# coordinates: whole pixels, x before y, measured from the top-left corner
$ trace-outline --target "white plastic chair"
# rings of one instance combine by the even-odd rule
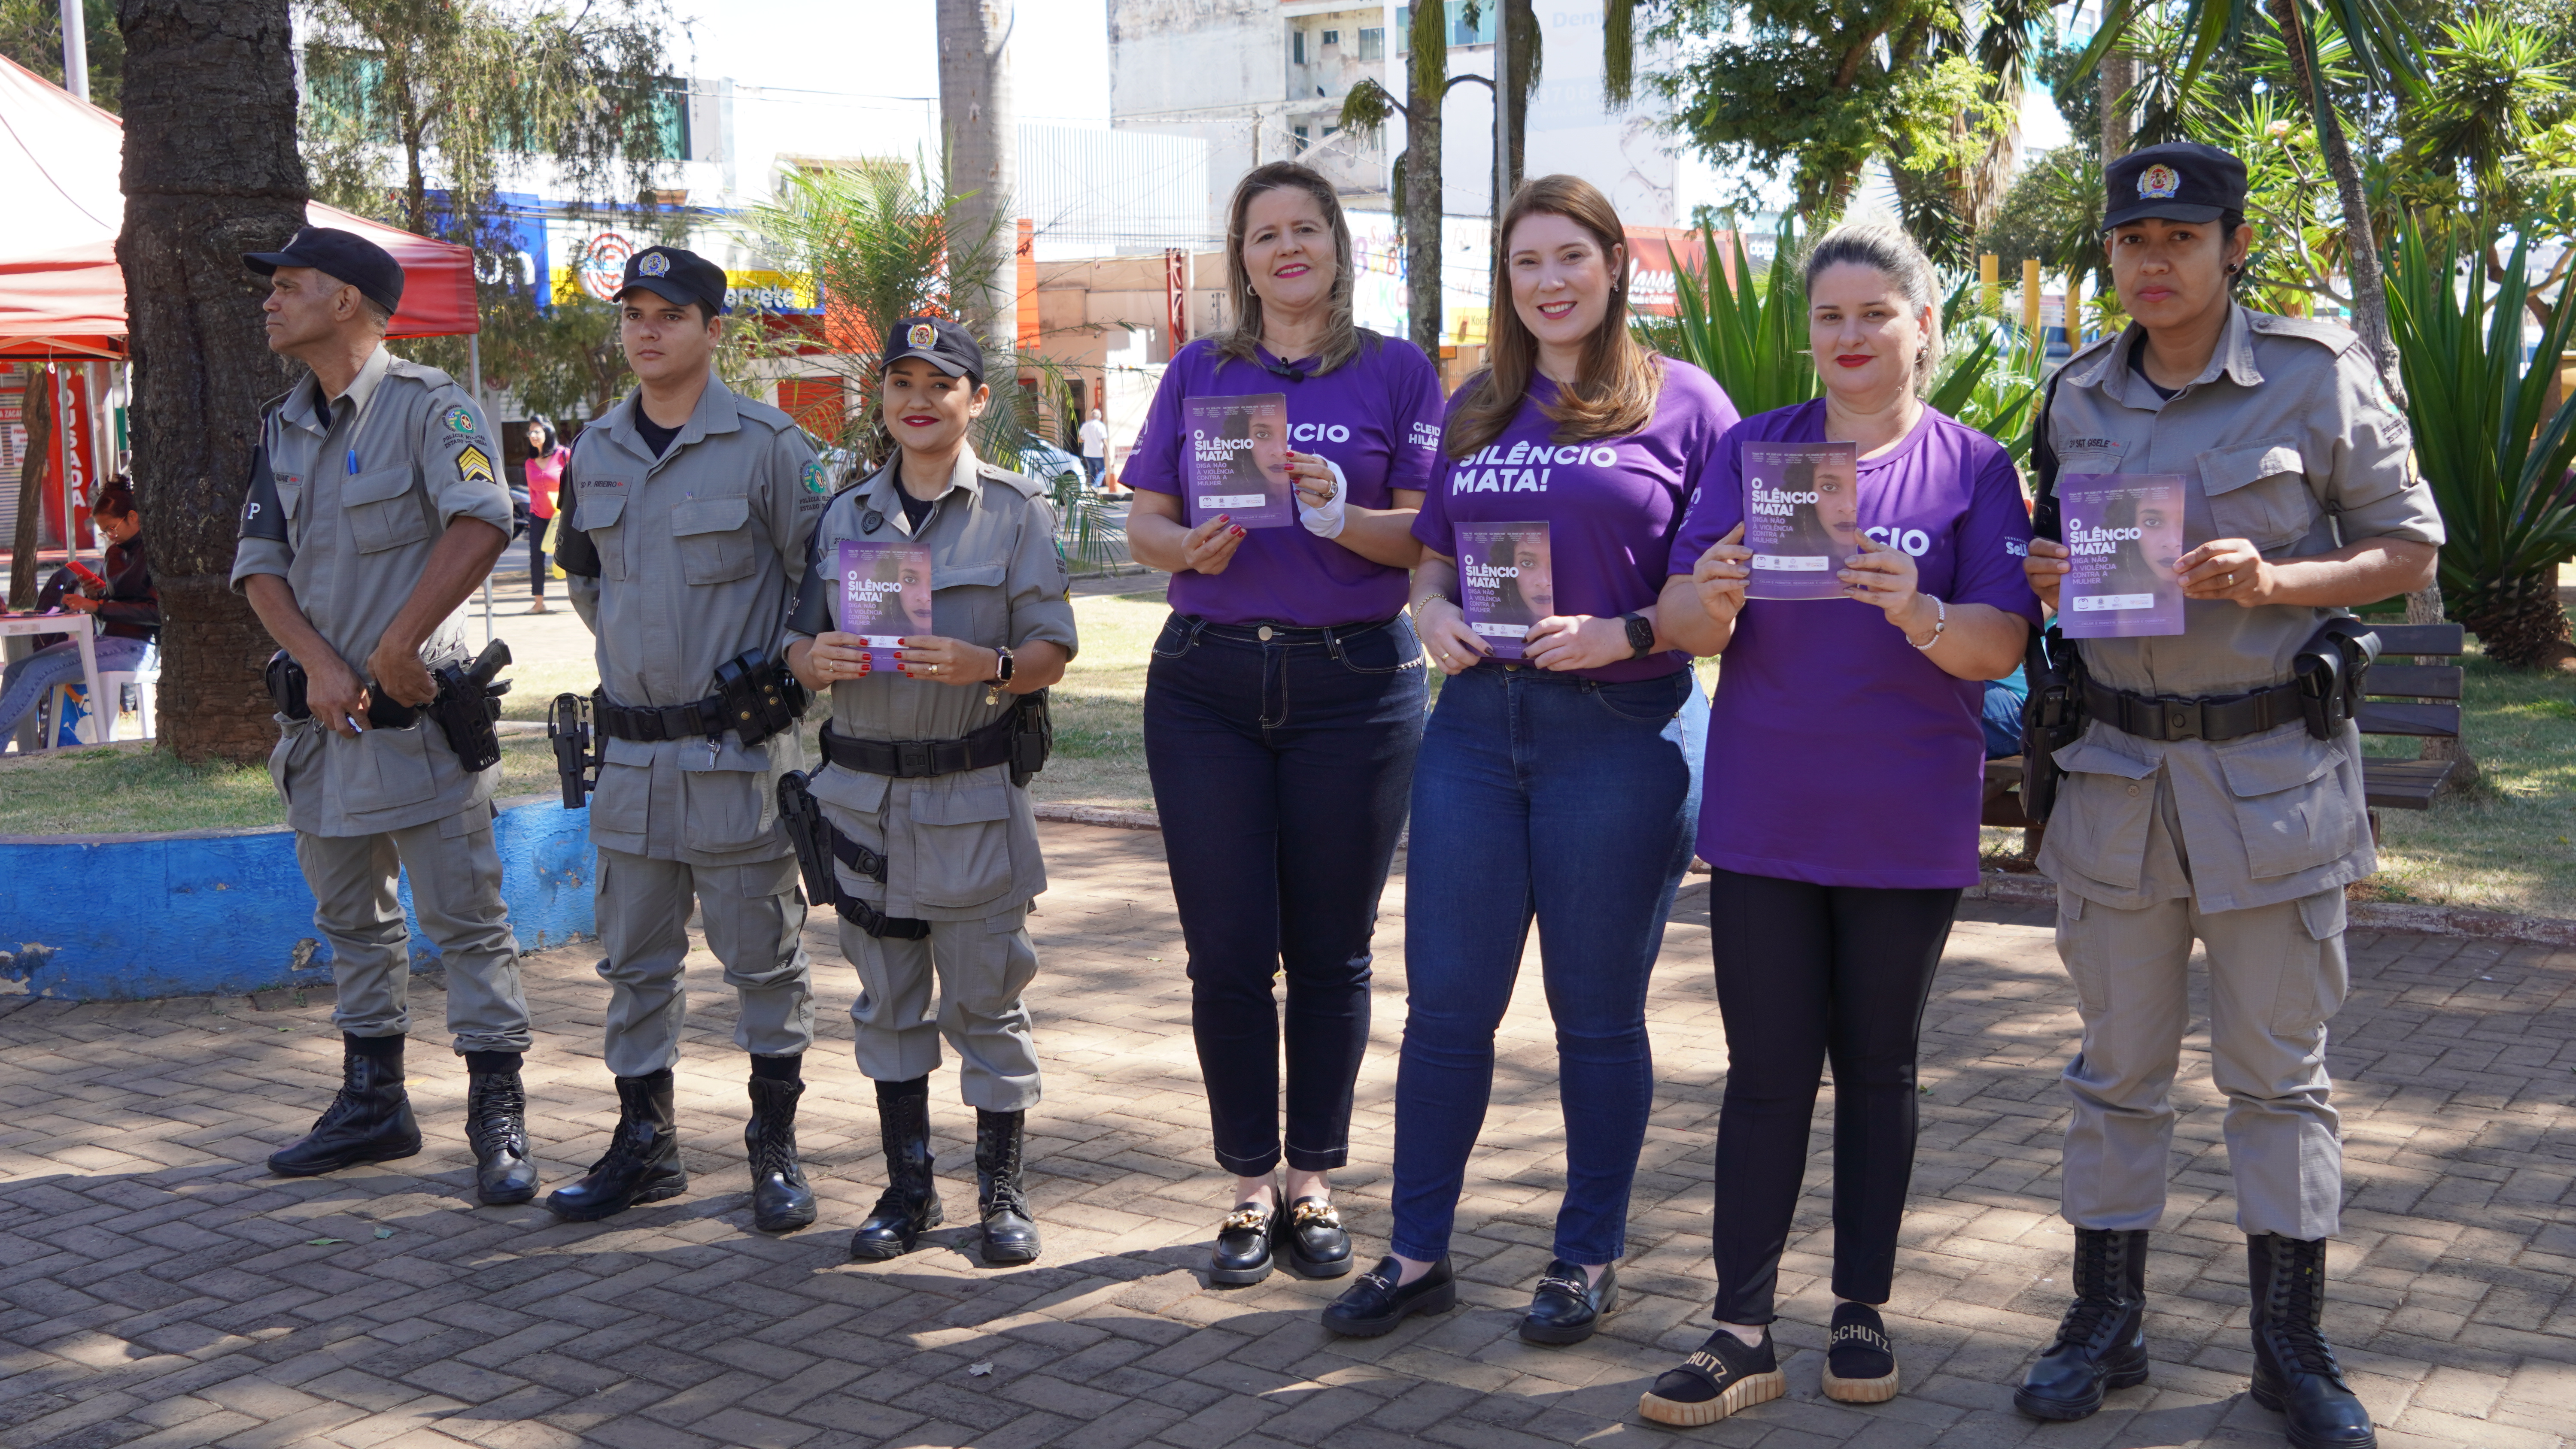
[[[98,672],[101,695],[112,706],[103,710],[92,708],[75,725],[82,745],[114,740],[117,720],[121,717],[124,688],[131,687],[135,693],[139,738],[154,739],[159,661],[156,642],[149,646],[134,670]],[[58,733],[56,724],[69,700],[79,697],[84,686],[75,679],[46,692],[38,706],[38,747],[54,749]]]

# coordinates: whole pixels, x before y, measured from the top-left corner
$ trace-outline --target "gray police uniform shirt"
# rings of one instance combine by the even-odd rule
[[[231,584],[238,591],[252,575],[285,578],[306,618],[354,673],[367,681],[366,661],[417,585],[435,544],[458,517],[472,517],[509,534],[515,524],[512,501],[499,477],[500,453],[474,400],[444,372],[397,358],[379,344],[323,422],[319,383],[309,375],[262,409],[260,443],[269,466],[245,501]],[[426,715],[406,729],[369,729],[348,740],[312,720],[290,721],[283,715],[270,769],[296,831],[323,836],[362,836],[453,818],[492,799],[501,767],[468,774]],[[451,617],[423,644],[420,657],[434,666],[468,654],[461,631]]]
[[[943,776],[904,780],[832,766],[816,772],[810,788],[836,830],[888,858],[887,881],[881,884],[836,863],[841,890],[899,919],[972,920],[1020,910],[1047,887],[1028,791],[1012,786],[1007,763]],[[1064,563],[1055,543],[1056,514],[1041,482],[977,460],[970,449],[962,451],[946,491],[935,502],[918,537],[931,549],[933,633],[989,648],[1048,641],[1073,654],[1077,643]],[[869,740],[958,739],[1008,714],[1015,696],[987,704],[988,690],[909,679],[887,667],[831,686],[832,730],[845,738]],[[813,537],[813,557],[786,638],[789,643],[838,628],[837,551],[841,541],[912,539],[894,462],[834,499]]]
[[[2278,317],[2235,306],[2207,369],[2167,401],[2131,365],[2136,325],[2070,359],[2050,407],[2050,436],[2063,474],[2170,473],[2196,478],[2207,507],[2191,506],[2188,543],[2243,537],[2274,561],[2318,555],[2371,537],[2443,542],[2435,498],[2411,467],[2409,428],[2354,332],[2322,321]],[[2370,874],[2376,862],[2367,822],[2358,730],[2318,741],[2299,723],[2224,743],[2149,741],[2096,721],[2053,758],[2068,772],[2042,844],[2040,869],[2079,897],[2119,909],[2192,895],[2203,911],[2237,910],[2314,897]],[[2146,696],[2232,696],[2291,681],[2295,656],[2336,609],[2187,600],[2183,635],[2080,641],[2088,673],[2106,687]],[[2158,810],[2158,770],[2174,795],[2171,810]]]
[[[594,552],[598,571],[596,658],[603,691],[612,705],[665,707],[694,703],[716,692],[715,669],[753,648],[775,656],[780,628],[805,569],[807,536],[824,506],[825,473],[805,435],[785,412],[735,393],[711,376],[692,416],[658,460],[635,428],[640,399],[632,394],[581,433],[563,475],[573,514],[565,527],[584,536],[567,550],[569,569]],[[589,809],[592,842],[631,854],[709,867],[782,859],[793,847],[777,825],[776,778],[803,765],[797,733],[793,729],[748,746],[736,734],[658,741],[601,738],[602,763]]]

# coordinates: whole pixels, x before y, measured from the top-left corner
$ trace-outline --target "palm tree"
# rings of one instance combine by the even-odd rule
[[[1007,45],[1016,19],[1012,0],[937,0],[940,98],[948,178],[954,187],[948,216],[952,236],[976,240],[991,254],[973,269],[982,285],[962,290],[958,299],[960,319],[990,348],[1017,348],[1016,300],[1004,259],[1010,247],[1007,202],[1016,189],[1016,139]]]

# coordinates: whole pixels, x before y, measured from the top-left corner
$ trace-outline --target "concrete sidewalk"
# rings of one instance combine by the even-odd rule
[[[2080,1426],[2037,1426],[2010,1412],[2009,1389],[2064,1307],[2069,1233],[2053,1213],[2073,1001],[2049,946],[2045,911],[1973,904],[1955,934],[1926,1024],[1924,1132],[1891,1319],[1907,1391],[1888,1405],[1850,1409],[1818,1394],[1830,1239],[1821,1153],[1784,1275],[1790,1397],[1701,1431],[1650,1429],[1633,1416],[1637,1392],[1707,1333],[1711,1142],[1726,1062],[1697,890],[1683,896],[1651,998],[1659,1098],[1634,1205],[1625,1304],[1590,1344],[1538,1350],[1512,1332],[1546,1256],[1563,1140],[1545,1007],[1531,968],[1505,1027],[1493,1106],[1459,1220],[1465,1303],[1377,1341],[1336,1341],[1314,1319],[1340,1285],[1290,1280],[1212,1291],[1198,1273],[1229,1193],[1209,1154],[1178,941],[1155,833],[1048,825],[1052,890],[1034,921],[1047,966],[1033,995],[1049,1077],[1029,1149],[1047,1256],[1032,1269],[990,1271],[973,1257],[971,1121],[946,1070],[933,1083],[948,1228],[895,1264],[848,1265],[844,1244],[882,1186],[870,1088],[850,1064],[845,1009],[856,983],[823,931],[809,932],[825,1011],[800,1133],[825,1209],[818,1227],[776,1240],[749,1231],[732,1000],[703,954],[680,1091],[691,1193],[596,1225],[560,1225],[540,1209],[471,1207],[461,1067],[440,1048],[441,993],[417,992],[412,1088],[430,1144],[417,1159],[306,1181],[267,1178],[260,1160],[307,1127],[336,1083],[339,1051],[323,999],[181,1000],[117,1007],[13,1000],[0,1025],[0,1447],[145,1445],[1090,1446],[1707,1443],[1777,1446],[2279,1444],[2279,1419],[2247,1401],[2246,1292],[2202,1034],[2187,1059],[2173,1204],[2151,1265],[2153,1379]],[[2565,1449],[2576,1430],[2576,953],[2393,934],[2353,939],[2354,998],[2336,1027],[2351,1192],[2328,1326],[2389,1444]],[[528,1071],[548,1187],[579,1173],[604,1147],[615,1105],[596,1052],[604,991],[578,947],[528,960],[541,1037]],[[1378,1017],[1342,1199],[1366,1257],[1382,1252],[1404,925],[1400,879],[1381,926]]]

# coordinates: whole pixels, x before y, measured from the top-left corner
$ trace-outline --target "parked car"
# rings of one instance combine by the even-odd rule
[[[1024,434],[1017,471],[1061,486],[1082,487],[1088,476],[1080,458],[1048,442],[1034,432]]]

